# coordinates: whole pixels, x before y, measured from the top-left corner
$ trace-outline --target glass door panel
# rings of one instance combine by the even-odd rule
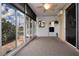
[[[33,21],[34,20],[30,19],[30,37],[32,40],[33,36]]]
[[[24,42],[24,30],[25,24],[24,26],[25,22],[25,18],[23,17],[25,17],[23,13],[17,10],[16,12],[17,24],[17,46],[19,46],[23,44]]]
[[[2,6],[2,12],[1,10],[2,16],[2,22],[1,20],[2,24],[2,54],[5,55],[11,51],[16,47],[16,25],[15,12],[15,8],[9,4],[2,4],[1,8]]]
[[[30,19],[27,15],[26,18],[26,24],[25,22],[26,26],[26,37],[27,41],[30,41]]]
[[[33,38],[35,36],[36,30],[36,25],[34,19],[33,21]]]

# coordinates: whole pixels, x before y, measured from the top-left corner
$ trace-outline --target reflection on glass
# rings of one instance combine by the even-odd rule
[[[33,21],[33,38],[35,36],[36,30],[36,25],[34,19]]]
[[[7,4],[2,4],[2,52],[4,56],[6,54],[13,50],[16,46],[15,44],[16,38],[16,22],[14,14],[15,16],[15,10],[11,5]]]
[[[24,26],[25,20],[24,22],[25,18],[24,20],[24,14],[17,10],[16,15],[17,13],[17,45],[19,46],[23,44],[24,42]]]
[[[25,19],[25,15],[21,12],[9,4],[2,4],[1,7],[2,8],[1,11],[2,9],[1,14],[2,14],[1,19],[2,27],[1,25],[2,29],[2,54],[5,55],[11,51],[18,46],[22,46],[20,45],[24,44],[25,40],[24,42],[25,37],[24,37],[26,34],[26,39],[29,38],[28,40],[29,42],[31,38],[32,39],[34,35],[36,30],[35,27],[36,26],[35,23],[30,17],[26,16],[26,22]],[[26,29],[26,30],[23,29],[27,28]]]
[[[30,19],[27,15],[26,20],[26,38],[30,38]]]
[[[33,36],[33,21],[34,20],[30,19],[30,36],[31,40]]]

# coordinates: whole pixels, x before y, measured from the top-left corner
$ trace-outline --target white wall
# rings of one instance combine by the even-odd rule
[[[43,37],[52,36],[56,36],[56,32],[60,33],[59,32],[59,25],[55,24],[55,32],[53,32],[49,33],[49,23],[52,21],[58,20],[57,16],[45,16],[47,17],[43,16],[39,16],[41,17],[37,17],[37,22],[36,29],[36,33],[38,37]],[[45,28],[39,28],[38,21],[40,20],[45,21]]]
[[[59,11],[58,15],[59,25],[59,30],[60,28],[59,32],[59,36],[58,37],[63,41],[67,40],[66,39],[66,23],[65,12],[66,8],[72,4],[70,3],[66,5],[62,10],[62,14],[61,15]]]
[[[62,40],[64,41],[65,39],[65,16],[64,12],[65,14],[64,10],[62,10],[63,12],[62,14],[58,16],[59,20],[59,24],[60,28],[59,35],[58,37]]]

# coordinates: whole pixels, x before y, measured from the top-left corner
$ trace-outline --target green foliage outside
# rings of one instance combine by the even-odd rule
[[[3,18],[2,21],[2,45],[4,45],[15,40],[16,38],[16,26],[11,24],[9,21],[5,21],[7,20]]]

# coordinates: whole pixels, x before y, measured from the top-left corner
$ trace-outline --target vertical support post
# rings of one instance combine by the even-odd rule
[[[15,14],[16,26],[16,42],[15,43],[17,49],[18,46],[17,42],[18,36],[18,28],[17,17],[17,10],[15,10]]]
[[[79,16],[78,18],[79,14],[79,10],[78,12],[79,8],[79,3],[77,3],[76,6],[76,46],[79,50]]]
[[[24,45],[26,42],[26,23],[25,25],[26,21],[26,13],[25,15],[26,11],[26,4],[24,4],[24,13],[25,11],[24,16]]]
[[[1,2],[0,5],[0,56],[2,56],[2,27],[1,16],[1,10],[2,12],[1,7]]]

